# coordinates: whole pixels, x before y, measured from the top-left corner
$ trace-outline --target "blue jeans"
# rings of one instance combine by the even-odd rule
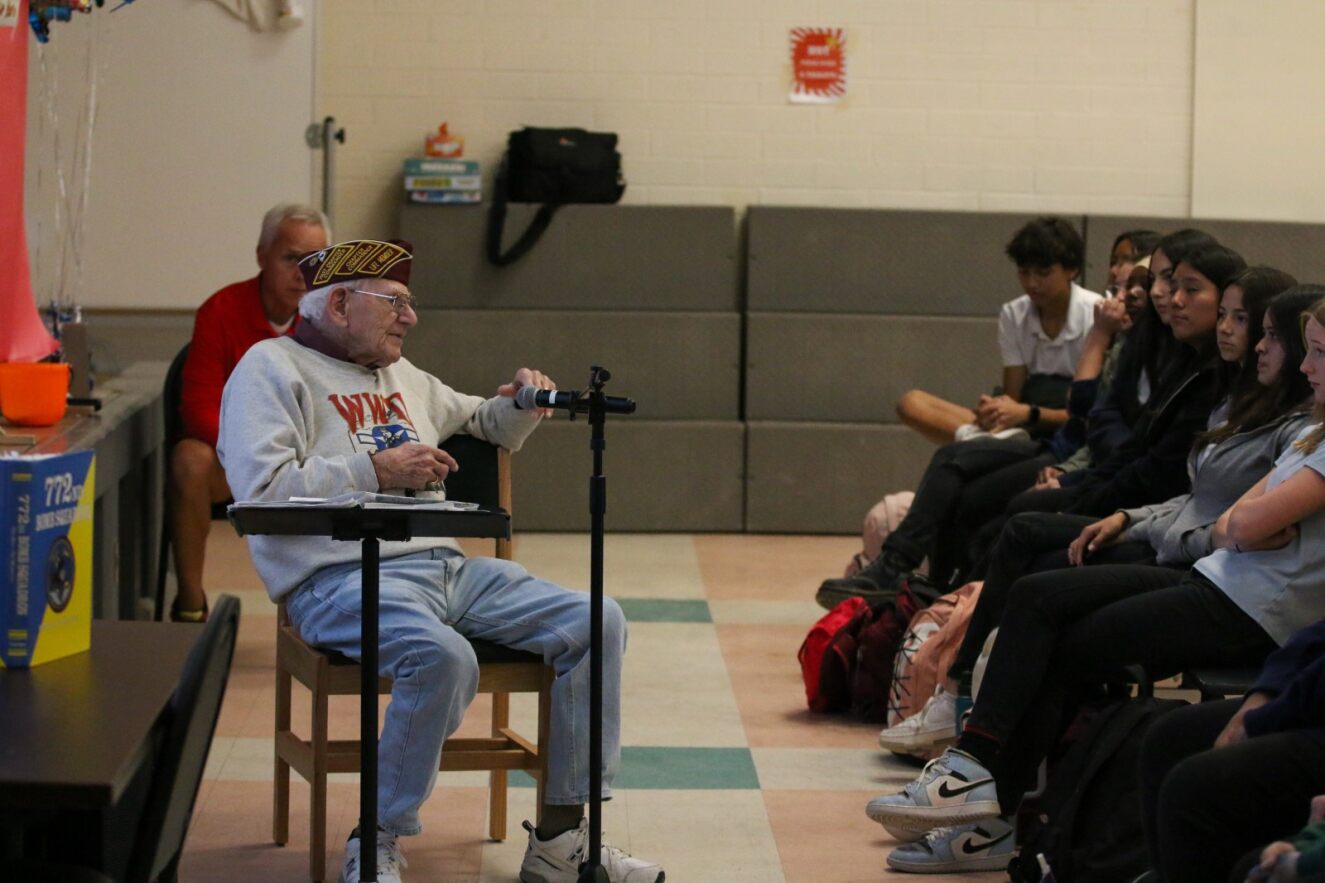
[[[544,799],[547,804],[575,805],[587,802],[590,680],[588,596],[535,578],[515,562],[489,558],[468,558],[453,550],[442,548],[380,560],[379,673],[394,682],[379,742],[379,825],[393,834],[410,835],[420,832],[419,809],[435,785],[443,741],[457,729],[477,689],[478,666],[468,638],[481,639],[541,655],[554,668],[548,765]],[[308,643],[361,659],[361,568],[357,562],[322,568],[286,597],[289,619]],[[603,798],[610,797],[610,784],[620,759],[620,677],[627,627],[618,604],[604,598],[603,659]]]

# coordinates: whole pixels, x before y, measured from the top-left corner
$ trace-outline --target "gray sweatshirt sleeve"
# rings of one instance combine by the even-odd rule
[[[362,452],[336,456],[320,456],[309,453],[310,421],[318,419],[314,402],[296,370],[280,352],[266,347],[252,349],[239,363],[224,389],[217,451],[236,501],[284,500],[293,496],[328,497],[353,491],[377,491],[379,487],[370,456]]]
[[[457,432],[468,434],[516,452],[541,421],[540,412],[515,409],[514,398],[497,395],[487,399],[458,392],[431,375],[422,375],[428,378],[430,398],[434,404],[439,438],[444,439]]]
[[[1123,538],[1131,541],[1148,542],[1153,548],[1160,541],[1176,516],[1188,502],[1191,494],[1184,494],[1163,502],[1130,509],[1120,510],[1128,517],[1128,526]]]
[[[465,432],[512,451],[518,451],[529,436],[541,421],[537,411],[515,409],[513,397],[494,396],[482,402],[466,424]]]
[[[1214,551],[1212,540],[1212,535],[1215,523],[1211,522],[1191,529],[1182,533],[1179,541],[1181,549],[1187,560],[1193,562],[1210,554]]]

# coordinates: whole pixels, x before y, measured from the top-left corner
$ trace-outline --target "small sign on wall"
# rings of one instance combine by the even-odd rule
[[[18,0],[0,0],[0,27],[4,27],[13,28],[17,23],[19,19],[20,7]]]
[[[830,104],[840,102],[846,93],[847,80],[845,34],[842,28],[793,28],[790,33],[792,72],[792,85],[789,98],[792,103]]]

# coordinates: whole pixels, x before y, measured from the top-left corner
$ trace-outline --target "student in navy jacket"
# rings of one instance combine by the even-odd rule
[[[1154,867],[1164,882],[1242,880],[1252,859],[1265,844],[1289,837],[1304,825],[1313,796],[1325,793],[1325,619],[1300,630],[1268,658],[1247,698],[1195,704],[1159,719],[1147,735],[1142,752],[1142,790],[1147,842]]]

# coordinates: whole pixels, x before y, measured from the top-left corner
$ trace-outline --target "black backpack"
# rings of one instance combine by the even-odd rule
[[[573,128],[554,129],[526,127],[509,135],[508,148],[494,183],[493,201],[490,209],[485,247],[490,263],[500,267],[508,265],[527,253],[549,225],[553,215],[562,205],[574,203],[618,203],[625,189],[616,133],[599,133]],[[543,203],[530,223],[511,248],[503,250],[503,236],[508,202]]]
[[[1034,825],[1025,838],[1018,857],[1009,865],[1008,874],[1013,883],[1038,883],[1042,878],[1037,856],[1045,855],[1057,883],[1114,883],[1133,879],[1148,867],[1141,814],[1139,752],[1145,733],[1157,718],[1187,704],[1179,699],[1159,699],[1145,695],[1108,705],[1100,710],[1053,768]]]

